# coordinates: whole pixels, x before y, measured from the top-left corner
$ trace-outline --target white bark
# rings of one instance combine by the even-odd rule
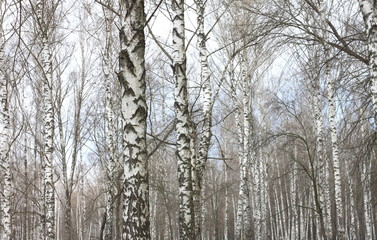
[[[319,202],[315,201],[315,205],[317,210],[317,219],[320,223],[322,236],[325,240],[329,236],[331,236],[331,224],[332,223],[328,224],[332,216],[326,214],[325,207],[325,199],[330,196],[325,196],[325,186],[327,181],[325,172],[328,170],[325,167],[325,159],[323,149],[323,131],[322,105],[319,78],[313,79],[313,86],[314,92],[313,101],[314,115],[315,125],[316,157],[313,164],[314,168],[313,174],[313,178],[318,180],[315,182],[313,182],[313,189],[315,187],[314,198],[318,198]],[[326,220],[327,224],[324,224]]]
[[[359,4],[361,12],[363,16],[366,27],[366,31],[368,40],[369,62],[369,66],[371,86],[370,85],[373,111],[374,109],[375,119],[377,116],[377,7],[374,0],[359,0]]]
[[[206,44],[206,36],[204,30],[204,23],[205,5],[206,3],[201,0],[196,1],[197,6],[198,22],[198,39],[199,51],[201,67],[201,81],[203,85],[203,109],[202,109],[204,117],[203,132],[200,144],[199,153],[199,159],[198,159],[200,170],[200,176],[203,176],[204,165],[205,165],[207,158],[210,141],[211,135],[212,135],[211,130],[212,120],[211,122],[212,112],[212,92],[210,80],[210,73],[208,65],[208,54]]]
[[[44,194],[45,212],[45,240],[55,240],[55,199],[53,173],[53,154],[54,146],[53,148],[54,134],[54,115],[52,95],[52,87],[53,83],[52,74],[52,60],[50,43],[46,20],[44,14],[48,9],[44,9],[47,5],[44,0],[37,1],[36,12],[39,28],[39,39],[42,51],[41,52],[39,61],[42,68],[43,83],[44,111],[44,157],[43,155],[44,163],[44,186],[45,190]]]
[[[268,213],[267,206],[268,208],[268,196],[269,190],[268,192],[269,187],[268,180],[267,165],[268,155],[263,155],[262,159],[262,163],[261,172],[262,170],[261,177],[262,181],[261,196],[262,197],[261,204],[261,239],[266,239],[268,235],[267,230],[267,219],[269,218]]]
[[[335,194],[336,217],[337,227],[337,238],[343,239],[345,234],[343,214],[343,208],[341,188],[340,164],[339,159],[339,155],[337,135],[336,118],[335,93],[334,88],[334,84],[330,75],[329,69],[327,69],[326,75],[327,81],[328,103],[329,103],[328,110],[329,119],[330,125],[331,141],[332,145],[333,169],[334,174]]]
[[[232,99],[234,104],[236,105],[235,120],[237,127],[238,150],[238,156],[240,168],[240,182],[239,195],[236,212],[235,217],[236,215],[235,228],[235,239],[241,239],[242,234],[243,218],[243,201],[241,197],[242,194],[243,196],[243,189],[241,188],[241,184],[243,177],[244,173],[242,168],[243,162],[243,129],[240,115],[241,113],[240,107],[238,103],[236,90],[235,81],[233,78],[233,74],[231,74],[232,79],[231,80]]]
[[[194,188],[195,227],[195,231],[196,239],[201,239],[201,213],[200,209],[201,201],[202,180],[204,173],[205,166],[207,161],[208,152],[212,133],[211,131],[212,121],[212,92],[210,80],[210,73],[208,65],[208,54],[206,44],[206,35],[204,30],[205,14],[205,9],[206,3],[202,0],[195,0],[198,26],[197,34],[199,50],[200,61],[201,67],[201,82],[203,86],[203,107],[202,109],[204,118],[203,121],[203,127],[201,139],[200,141],[198,157],[196,167],[194,170],[198,178]]]
[[[371,206],[372,201],[371,200],[371,190],[370,185],[371,181],[370,176],[371,162],[366,159],[365,159],[360,167],[361,169],[361,177],[363,192],[363,198],[364,216],[366,233],[365,234],[365,239],[368,240],[372,240],[373,238],[373,226],[374,228],[373,222]],[[364,139],[365,135],[365,127],[363,122],[361,122],[361,139]],[[362,111],[360,115],[362,116]]]
[[[236,116],[236,121],[238,126],[239,140],[240,147],[239,148],[240,174],[240,179],[239,196],[237,213],[236,234],[236,239],[249,239],[251,236],[251,213],[249,197],[248,178],[248,168],[250,165],[249,157],[250,159],[250,146],[249,142],[250,134],[250,117],[251,113],[249,100],[250,98],[249,84],[248,83],[249,80],[246,73],[246,65],[244,60],[242,58],[241,69],[241,73],[243,92],[243,108],[244,108],[242,121],[240,116],[240,110],[237,111]],[[236,92],[234,86],[232,91],[234,101],[236,101]],[[242,123],[243,121],[243,130],[242,127]]]
[[[362,172],[361,176],[363,189],[363,196],[364,214],[366,230],[365,240],[369,240],[373,239],[373,222],[371,206],[371,202],[370,179],[370,174],[368,171],[369,167],[368,166],[369,164],[365,161],[363,164],[362,168]]]
[[[110,64],[110,56],[113,42],[112,41],[112,28],[113,20],[112,15],[109,10],[105,8],[104,11],[105,20],[106,36],[106,41],[103,59],[103,69],[105,81],[106,101],[106,150],[107,156],[105,167],[107,177],[107,181],[106,188],[107,186],[106,199],[106,214],[105,227],[103,236],[103,240],[109,240],[113,239],[112,235],[113,229],[113,207],[114,185],[114,177],[116,165],[115,162],[115,156],[114,135],[115,135],[113,107],[112,78]],[[112,4],[108,5],[112,7]]]
[[[262,186],[264,183],[262,177],[262,169],[263,167],[261,163],[262,161],[263,156],[260,155],[262,155],[262,151],[260,151],[260,154],[259,159],[255,158],[252,164],[253,166],[251,167],[252,171],[251,175],[253,180],[253,189],[252,187],[253,194],[253,207],[254,229],[255,240],[260,240],[261,238],[261,229],[262,219],[261,214],[262,214],[261,210],[262,196]]]
[[[202,181],[202,177],[200,174],[200,167],[199,158],[197,155],[197,151],[196,146],[197,136],[196,127],[194,123],[190,121],[190,149],[191,157],[190,155],[191,163],[192,186],[193,206],[195,219],[194,220],[194,230],[195,238],[199,240],[201,239],[201,216],[202,208],[201,203]]]
[[[332,235],[331,204],[330,194],[329,189],[329,179],[328,160],[322,152],[323,144],[322,136],[323,137],[322,131],[323,123],[321,112],[319,120],[320,120],[317,124],[316,122],[317,133],[319,137],[318,142],[320,150],[318,152],[320,159],[320,166],[319,170],[320,174],[319,177],[320,181],[320,198],[321,208],[325,223],[326,235],[327,238],[331,239]],[[327,80],[330,77],[329,66],[329,47],[327,43],[328,37],[326,11],[327,5],[323,0],[319,0],[319,15],[320,13],[322,31],[324,35],[324,40],[323,44],[325,55],[325,76]],[[321,102],[320,101],[316,99],[317,102]],[[318,98],[319,100],[319,93]]]
[[[175,81],[175,88],[174,92],[175,98],[175,110],[177,122],[176,124],[177,138],[178,173],[180,206],[179,211],[179,233],[180,239],[194,239],[195,235],[194,229],[195,225],[192,182],[191,154],[190,139],[190,128],[187,89],[186,64],[185,37],[184,6],[184,0],[172,0],[173,18],[173,73]]]
[[[229,232],[228,227],[229,221],[228,217],[229,213],[229,206],[228,181],[228,173],[226,164],[224,162],[223,167],[224,165],[223,169],[225,177],[224,176],[225,182],[225,204],[224,208],[225,208],[224,213],[225,217],[224,215],[224,240],[228,240],[228,236]]]
[[[330,240],[332,236],[332,222],[331,205],[330,192],[330,188],[329,184],[330,180],[329,176],[330,174],[330,167],[328,161],[328,159],[326,159],[325,162],[323,176],[324,180],[323,183],[324,185],[323,186],[324,190],[323,190],[325,202],[325,209],[324,207],[325,212],[326,230],[327,235]]]
[[[119,69],[118,78],[122,86],[122,111],[121,109],[123,124],[123,147],[124,181],[123,180],[124,194],[123,228],[122,235],[122,239],[150,239],[149,198],[148,167],[146,141],[146,130],[147,108],[145,90],[146,90],[145,73],[145,39],[144,30],[146,19],[143,0],[127,0],[119,2],[121,11],[120,18],[119,34],[120,38]]]
[[[284,190],[282,189],[277,189],[276,192],[276,196],[278,204],[277,213],[279,217],[278,226],[278,232],[282,239],[287,239],[288,235],[288,233],[287,229],[285,225],[287,223],[286,218],[286,212],[284,204]],[[275,166],[278,170],[278,176],[282,176],[279,166],[278,158],[276,158],[275,161]],[[283,188],[284,184],[282,178],[280,177],[278,181],[280,186],[282,186],[279,188]]]
[[[356,218],[357,212],[355,207],[354,190],[354,185],[349,161],[346,161],[346,166],[347,178],[349,189],[349,207],[350,223],[349,227],[346,228],[350,230],[349,231],[348,238],[352,240],[355,239],[356,239]]]
[[[251,236],[251,211],[249,198],[248,175],[248,168],[250,165],[250,140],[249,142],[251,131],[250,127],[251,119],[251,115],[250,102],[251,94],[249,82],[249,79],[246,72],[246,65],[245,60],[242,60],[242,68],[243,90],[243,105],[244,109],[243,116],[244,129],[243,154],[243,160],[242,171],[244,174],[241,180],[241,188],[243,188],[242,199],[243,197],[243,221],[245,237],[248,240]]]
[[[298,215],[297,193],[297,160],[298,162],[297,155],[297,148],[295,145],[294,156],[295,156],[294,161],[295,161],[292,168],[291,183],[291,206],[293,214],[292,225],[292,231],[291,238],[295,240],[299,240],[299,231],[298,226],[299,222]]]
[[[6,72],[5,57],[4,50],[5,40],[3,28],[3,23],[1,20],[0,25],[0,135],[0,171],[2,172],[4,179],[2,183],[1,182],[3,191],[1,194],[1,212],[2,220],[1,224],[3,229],[0,235],[2,240],[12,240],[12,211],[11,207],[12,189],[12,179],[11,172],[9,155],[10,143],[10,126],[8,102],[8,80]],[[3,20],[5,13],[5,1],[0,2],[0,19]]]

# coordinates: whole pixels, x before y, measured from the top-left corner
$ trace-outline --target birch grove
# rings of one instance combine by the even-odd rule
[[[0,3],[0,237],[5,240],[62,239],[157,239],[219,240],[306,239],[375,239],[377,235],[376,148],[377,75],[376,69],[376,6],[372,0],[237,1],[197,0],[147,1],[141,0],[23,1],[5,0]]]

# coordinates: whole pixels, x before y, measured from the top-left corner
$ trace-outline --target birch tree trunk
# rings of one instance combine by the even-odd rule
[[[261,238],[261,227],[262,221],[261,216],[262,188],[261,188],[264,183],[262,181],[262,160],[263,156],[262,151],[264,150],[261,150],[258,158],[255,158],[251,166],[252,172],[251,177],[252,175],[252,185],[253,185],[252,189],[253,193],[254,193],[252,197],[253,199],[253,204],[254,236],[255,240],[260,240]]]
[[[229,205],[228,180],[228,174],[227,165],[225,164],[223,164],[224,173],[225,177],[224,176],[225,182],[225,194],[224,219],[224,240],[228,240],[229,238],[229,232],[228,228],[229,222]]]
[[[368,171],[368,166],[369,164],[365,161],[362,166],[361,175],[363,191],[363,196],[364,214],[366,230],[366,235],[364,239],[369,240],[373,239],[373,222],[371,208],[371,202],[370,179],[370,174],[366,171]]]
[[[114,184],[115,179],[114,178],[116,163],[115,165],[115,160],[114,131],[113,106],[112,90],[111,85],[112,83],[111,78],[110,57],[112,42],[112,27],[113,21],[112,15],[109,10],[104,8],[105,23],[106,33],[106,41],[104,54],[103,59],[103,68],[105,81],[106,101],[106,153],[107,158],[104,166],[107,178],[107,182],[106,203],[106,214],[105,227],[103,236],[103,240],[109,240],[113,239],[112,233],[113,231],[113,208]],[[109,6],[113,6],[111,5],[109,0],[108,2]]]
[[[370,178],[370,174],[368,170],[370,171],[371,163],[368,159],[364,159],[364,160],[361,164],[360,168],[361,174],[360,172],[362,184],[363,202],[364,211],[365,231],[366,229],[365,235],[365,239],[368,240],[372,240],[373,238],[373,223],[371,207],[371,203],[372,203],[371,199]],[[365,123],[361,122],[361,139],[365,139]],[[362,117],[363,116],[362,111],[360,111],[360,116]]]
[[[175,81],[175,88],[174,92],[175,100],[175,110],[177,122],[176,124],[177,138],[178,175],[179,187],[179,197],[180,201],[179,214],[179,235],[181,240],[186,239],[190,240],[195,238],[194,206],[193,201],[191,158],[190,137],[190,129],[188,103],[186,68],[185,35],[184,8],[184,0],[172,0],[173,18],[173,73]]]
[[[233,78],[233,74],[231,74],[231,81],[232,99],[234,104],[236,105],[235,120],[237,126],[238,152],[238,156],[240,167],[240,182],[239,195],[236,212],[235,213],[236,218],[235,225],[235,239],[241,239],[242,235],[243,213],[243,202],[240,196],[243,194],[241,187],[241,183],[244,174],[242,166],[243,164],[243,137],[244,137],[243,133],[243,129],[240,115],[241,113],[240,107],[238,103],[236,89],[236,84],[234,79]]]
[[[190,120],[189,138],[190,136],[190,149],[191,157],[190,155],[191,163],[191,172],[192,186],[193,208],[195,218],[194,221],[194,236],[200,240],[201,224],[201,217],[200,215],[202,211],[202,207],[200,202],[201,196],[202,187],[200,172],[199,159],[197,156],[197,147],[196,149],[197,135],[196,126],[194,122]]]
[[[148,169],[146,141],[146,128],[147,108],[145,90],[146,90],[145,75],[145,38],[144,31],[145,23],[144,0],[122,0],[119,2],[121,11],[119,31],[120,40],[119,67],[118,77],[122,87],[122,106],[123,134],[124,187],[124,201],[123,224],[122,239],[150,239],[149,198]]]
[[[344,239],[345,233],[343,218],[343,207],[341,189],[341,181],[340,170],[339,155],[337,135],[336,118],[335,95],[334,88],[334,84],[332,80],[330,74],[330,70],[327,66],[326,73],[327,82],[328,100],[329,105],[328,107],[328,111],[330,126],[331,139],[332,145],[333,166],[335,189],[335,201],[336,211],[337,221],[336,219],[337,225],[337,237],[340,239]]]
[[[321,113],[316,127],[319,138],[318,144],[320,144],[319,148],[318,153],[321,159],[319,173],[320,171],[320,197],[322,212],[324,216],[326,224],[325,223],[326,233],[327,237],[331,239],[332,235],[331,204],[330,194],[329,189],[329,177],[328,160],[323,153],[323,141],[322,139],[323,135],[322,131],[323,125],[322,113]],[[327,6],[323,0],[319,0],[319,12],[321,20],[321,26],[324,37],[323,45],[325,58],[325,75],[326,79],[331,76],[328,76],[329,72],[329,55],[330,51],[329,47],[327,43],[328,37],[326,11]],[[321,105],[319,99],[320,95],[318,95],[318,99],[315,100]]]
[[[242,198],[243,204],[243,223],[244,227],[245,239],[251,239],[251,210],[249,198],[248,175],[248,168],[250,165],[250,148],[251,148],[249,139],[250,139],[250,130],[251,115],[250,102],[251,94],[249,82],[248,83],[249,79],[246,72],[246,63],[244,58],[241,63],[242,72],[243,88],[243,105],[244,109],[243,116],[244,129],[243,146],[243,162],[241,166],[243,174],[243,178],[241,180],[241,184],[240,188],[242,189],[242,195],[239,197]]]
[[[297,155],[297,148],[295,145],[294,154],[294,161],[295,161],[293,165],[291,180],[291,198],[293,217],[292,222],[292,229],[291,238],[297,240],[299,239],[299,232],[298,225],[299,225],[297,197],[297,172],[297,160],[298,162]]]
[[[261,176],[262,182],[262,189],[261,198],[262,196],[261,205],[261,239],[265,239],[268,238],[267,221],[270,217],[268,214],[268,193],[269,185],[267,169],[267,159],[269,159],[269,155],[267,154],[268,155],[263,155],[262,160]]]
[[[314,107],[315,132],[316,150],[316,158],[314,159],[315,163],[313,165],[313,178],[314,196],[316,200],[315,203],[318,215],[318,219],[320,222],[322,238],[327,239],[330,233],[331,227],[324,223],[325,219],[329,219],[330,216],[327,217],[324,209],[325,203],[325,197],[324,188],[327,179],[325,178],[326,174],[324,174],[326,170],[325,165],[325,160],[323,150],[323,132],[322,130],[323,126],[322,109],[321,92],[320,88],[319,77],[313,80],[314,97],[313,97]],[[314,69],[318,70],[317,68]]]
[[[326,230],[325,222],[324,209],[324,195],[323,188],[325,179],[324,176],[325,168],[323,136],[323,118],[322,113],[323,105],[321,91],[321,83],[319,75],[319,62],[320,60],[315,48],[309,49],[310,58],[313,59],[310,63],[313,65],[312,72],[310,75],[313,92],[312,98],[313,104],[314,120],[315,142],[315,158],[311,159],[309,157],[310,164],[311,180],[312,180],[311,184],[313,188],[313,205],[316,209],[315,213],[317,222],[320,224],[319,232],[325,240],[328,238],[328,234]]]
[[[212,92],[210,80],[210,74],[208,64],[208,54],[206,44],[206,35],[204,30],[205,14],[205,9],[206,3],[201,0],[195,0],[198,26],[197,34],[199,50],[200,61],[201,67],[201,82],[203,86],[203,109],[202,109],[204,117],[203,122],[203,131],[200,142],[199,148],[199,152],[195,171],[197,171],[197,183],[195,184],[195,188],[193,188],[194,203],[195,215],[195,233],[196,239],[201,239],[201,202],[202,180],[204,173],[205,166],[207,161],[208,152],[212,133],[211,131],[212,121]]]
[[[48,23],[46,23],[46,17],[43,13],[48,12],[46,8],[48,4],[43,0],[39,0],[36,7],[37,23],[39,27],[39,39],[42,51],[41,52],[39,61],[42,68],[43,84],[44,110],[44,153],[43,157],[44,167],[44,193],[45,215],[45,240],[55,240],[55,199],[53,173],[53,154],[54,146],[53,148],[54,134],[54,115],[52,95],[52,86],[53,82],[52,75],[52,62],[50,42],[48,36]]]
[[[361,12],[363,16],[366,27],[366,32],[368,41],[369,61],[369,66],[371,86],[370,86],[372,102],[372,106],[374,111],[375,117],[375,122],[377,115],[377,7],[374,0],[359,0],[359,4]]]
[[[369,0],[359,0],[359,4],[361,12],[363,16],[366,28],[366,32],[368,41],[370,81],[371,81],[371,88],[372,106],[374,111],[375,117],[375,122],[377,117],[377,6],[375,5],[375,1]],[[372,221],[372,215],[370,205],[370,196],[369,181],[368,183],[369,176],[367,176],[366,169],[367,164],[364,163],[362,170],[363,189],[364,197],[364,201],[366,228],[366,239],[372,239],[373,226]]]
[[[249,239],[251,236],[251,212],[249,198],[248,176],[248,172],[247,170],[250,165],[249,160],[250,154],[249,156],[250,143],[249,145],[250,131],[250,108],[249,103],[250,93],[249,89],[248,80],[245,67],[246,67],[245,60],[241,59],[241,73],[243,93],[243,108],[244,106],[243,117],[241,121],[240,110],[238,109],[236,113],[236,119],[238,131],[239,144],[239,148],[240,174],[240,179],[239,196],[237,209],[236,230],[236,239]],[[232,97],[235,102],[236,100],[236,91],[235,86],[232,86]],[[242,127],[242,123],[243,121],[243,129]]]
[[[11,208],[12,186],[12,178],[11,174],[9,154],[10,146],[10,126],[8,102],[8,80],[6,72],[4,48],[5,43],[5,39],[3,27],[3,21],[5,13],[5,1],[0,2],[0,20],[1,18],[0,27],[0,110],[1,108],[0,117],[1,134],[0,137],[0,169],[3,174],[4,179],[2,183],[1,204],[1,212],[2,220],[1,224],[3,228],[2,233],[0,235],[3,240],[12,240],[12,213]]]
[[[350,164],[351,164],[350,161],[346,161],[346,166],[347,180],[349,187],[349,203],[350,225],[345,229],[349,229],[348,238],[352,240],[355,239],[356,239],[356,220],[357,212],[355,207],[354,188],[354,181],[352,177],[351,169]]]

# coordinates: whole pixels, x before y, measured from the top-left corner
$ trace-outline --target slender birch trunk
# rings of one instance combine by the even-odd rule
[[[373,111],[374,109],[375,119],[377,116],[377,7],[374,0],[358,0],[361,12],[363,16],[366,27],[366,32],[368,40],[369,62],[369,66],[371,86],[370,85]]]
[[[241,113],[237,98],[236,92],[236,88],[234,79],[231,79],[231,83],[232,95],[233,102],[236,106],[235,120],[237,127],[238,150],[238,156],[240,168],[240,180],[239,197],[237,203],[237,208],[235,214],[236,218],[235,225],[235,239],[241,239],[243,232],[242,233],[243,219],[243,202],[240,196],[243,194],[241,187],[242,179],[244,179],[244,172],[242,167],[243,163],[243,129],[240,115]]]
[[[123,0],[119,2],[121,11],[119,31],[120,40],[119,65],[119,70],[118,77],[122,87],[122,106],[123,134],[124,187],[124,201],[123,226],[122,239],[150,239],[149,199],[148,166],[146,142],[146,128],[147,108],[145,90],[146,90],[145,73],[145,39],[144,30],[146,19],[144,9],[144,0]]]
[[[323,136],[323,118],[322,114],[323,106],[321,91],[321,83],[319,75],[320,70],[319,65],[319,56],[315,51],[319,49],[311,48],[309,51],[310,58],[313,59],[311,63],[314,65],[312,74],[311,75],[311,83],[313,91],[312,100],[313,104],[314,120],[315,144],[315,157],[311,157],[309,158],[311,177],[311,186],[313,189],[313,203],[316,210],[313,214],[316,214],[316,219],[319,224],[319,233],[322,238],[326,240],[329,236],[328,227],[325,223],[326,221],[326,213],[324,209],[325,203],[324,185],[326,184],[325,171],[325,162]]]
[[[373,238],[373,222],[371,208],[371,200],[370,179],[370,175],[368,171],[370,169],[371,165],[371,163],[367,160],[369,159],[364,159],[360,167],[361,171],[362,190],[363,196],[364,217],[365,225],[365,239],[368,240],[372,240]],[[361,122],[361,139],[365,139],[365,123]],[[360,116],[362,116],[362,112],[361,111]]]
[[[30,161],[30,158],[28,158],[28,150],[29,146],[28,145],[28,141],[26,133],[27,129],[25,129],[25,133],[23,137],[24,147],[23,151],[24,165],[24,172],[25,180],[24,178],[25,190],[25,198],[24,213],[25,211],[24,218],[24,222],[25,226],[23,231],[24,233],[24,238],[22,239],[26,240],[29,239],[31,228],[29,222],[30,217],[29,217],[27,213],[29,210],[29,189],[28,185],[29,179],[29,175],[28,171],[30,170],[28,166],[28,161]],[[24,107],[24,103],[27,98],[25,94],[25,89],[23,89],[23,95],[22,99],[21,103]]]
[[[326,227],[326,232],[329,239],[332,239],[332,231],[333,233],[332,220],[331,202],[330,193],[330,184],[329,186],[330,180],[330,170],[329,159],[326,159],[324,164],[323,181],[323,189],[325,204],[324,211],[325,215]]]
[[[202,211],[202,207],[200,201],[202,188],[201,187],[201,179],[199,167],[199,160],[197,156],[197,151],[196,147],[197,135],[196,128],[195,124],[191,121],[190,122],[190,130],[189,128],[190,134],[189,132],[190,140],[190,149],[191,157],[190,155],[191,163],[191,169],[192,189],[193,203],[194,217],[195,215],[194,224],[194,234],[197,239],[200,240],[201,222],[201,216],[198,215],[200,215]]]
[[[223,164],[224,173],[225,177],[224,176],[225,182],[225,204],[224,209],[225,207],[224,214],[224,240],[228,240],[229,236],[228,223],[229,225],[229,205],[228,180],[228,172],[226,164]]]
[[[340,164],[339,159],[339,155],[337,135],[336,118],[335,94],[334,89],[334,84],[330,75],[330,70],[328,67],[326,70],[328,101],[329,105],[328,110],[329,119],[330,123],[330,129],[332,146],[333,166],[334,177],[335,191],[335,203],[337,216],[336,220],[337,224],[337,237],[340,239],[344,239],[345,229],[344,230],[343,208],[341,188]]]
[[[262,159],[262,151],[260,151],[260,155],[258,160],[256,157],[251,167],[252,171],[252,174],[251,174],[253,181],[252,180],[253,185],[252,189],[253,193],[253,207],[254,229],[254,235],[255,240],[260,240],[261,238],[261,225],[262,221],[261,216],[261,208],[262,192],[261,185],[263,184],[262,181],[261,176],[262,172],[262,163],[261,165]]]
[[[243,179],[241,179],[241,182],[243,190],[242,196],[243,202],[243,214],[244,216],[243,221],[245,237],[247,239],[251,239],[251,208],[249,199],[248,174],[248,168],[250,165],[250,148],[251,148],[249,139],[251,134],[251,113],[250,104],[251,92],[249,83],[249,79],[246,72],[246,63],[244,58],[241,63],[242,72],[243,88],[243,105],[244,109],[243,116],[244,129],[243,146],[243,160],[242,171],[244,172]]]
[[[251,236],[251,212],[249,198],[248,178],[248,174],[247,168],[250,166],[249,161],[249,152],[250,146],[249,142],[250,132],[250,110],[249,101],[250,95],[248,83],[248,79],[246,75],[245,63],[242,58],[241,74],[243,87],[243,108],[244,106],[243,117],[241,121],[240,111],[239,108],[236,114],[236,120],[238,128],[239,148],[240,174],[240,180],[239,195],[237,211],[236,235],[236,239],[249,239]],[[235,86],[232,86],[233,90],[233,100],[236,101],[236,93]],[[243,121],[243,129],[242,127],[242,123]]]
[[[45,215],[45,240],[55,240],[55,199],[53,175],[53,154],[54,146],[53,148],[54,134],[54,113],[52,95],[52,86],[53,82],[52,75],[52,63],[51,48],[48,33],[48,24],[45,22],[47,17],[43,16],[47,9],[44,8],[48,5],[44,0],[38,0],[36,8],[36,12],[39,28],[39,39],[42,51],[40,55],[40,59],[39,61],[42,68],[43,84],[44,108],[44,151],[44,193]]]
[[[313,83],[314,93],[313,100],[314,116],[315,124],[316,158],[314,159],[315,163],[313,163],[313,179],[315,179],[313,183],[315,198],[316,199],[315,204],[317,211],[318,215],[317,217],[321,227],[321,233],[323,238],[326,239],[331,236],[330,227],[323,223],[329,218],[325,215],[326,213],[324,208],[325,204],[325,196],[324,187],[326,183],[325,172],[325,159],[323,151],[323,127],[322,108],[321,93],[320,88],[319,79],[315,79]]]
[[[205,9],[206,3],[201,0],[195,0],[196,6],[198,27],[197,36],[198,40],[199,52],[201,68],[201,82],[203,85],[203,109],[202,109],[204,117],[203,122],[203,131],[200,142],[199,148],[199,152],[195,172],[197,170],[198,180],[194,189],[194,198],[195,220],[195,233],[196,239],[201,239],[201,208],[200,210],[201,202],[202,180],[204,173],[205,165],[207,161],[208,152],[212,133],[211,131],[212,121],[212,91],[210,81],[210,73],[208,65],[208,54],[206,44],[206,35],[204,30],[205,14]]]
[[[107,182],[106,186],[107,190],[106,195],[106,214],[105,227],[103,236],[103,240],[109,240],[113,239],[113,208],[114,185],[115,163],[115,155],[114,136],[115,134],[113,114],[113,95],[111,86],[112,84],[111,78],[110,57],[112,43],[112,29],[113,19],[111,14],[108,9],[104,9],[105,22],[106,34],[106,41],[104,54],[103,59],[103,68],[105,81],[106,101],[106,153],[107,158],[106,160],[105,169],[107,177]]]
[[[353,185],[354,187],[354,181],[352,178],[351,170],[349,161],[346,161],[346,165],[347,179],[349,187],[349,204],[350,224],[348,228],[349,230],[349,235],[348,233],[349,239],[353,240],[356,239],[356,218],[357,212],[355,206],[354,190]]]
[[[177,122],[176,124],[177,138],[178,175],[179,185],[179,197],[180,201],[179,214],[179,231],[180,239],[186,239],[190,240],[195,238],[195,231],[193,195],[192,180],[190,136],[190,128],[187,89],[186,64],[185,39],[184,5],[184,0],[172,0],[173,18],[173,73],[175,81],[175,89],[174,93],[175,97],[175,110]]]
[[[292,206],[291,206],[293,214],[292,213],[293,218],[292,222],[293,222],[291,237],[292,239],[297,240],[299,239],[299,231],[298,227],[299,221],[298,216],[297,191],[297,148],[295,145],[294,155],[295,157],[292,171],[291,182],[291,200]]]
[[[10,145],[10,129],[8,93],[8,80],[6,72],[4,48],[5,42],[5,38],[3,28],[3,23],[1,20],[0,25],[0,110],[1,108],[0,117],[0,127],[1,125],[0,134],[0,169],[3,174],[4,178],[2,185],[3,192],[1,194],[1,212],[2,220],[1,224],[3,228],[1,236],[1,239],[5,240],[9,240],[13,239],[12,234],[12,211],[11,207],[12,189],[12,179],[11,172],[9,155]],[[0,19],[3,20],[5,13],[5,1],[0,2]]]
[[[361,175],[363,190],[363,196],[364,214],[366,233],[365,240],[369,240],[373,239],[373,221],[371,209],[371,202],[370,179],[370,175],[368,172],[368,166],[369,164],[365,161],[362,166]]]
[[[268,185],[269,187],[267,168],[267,159],[269,159],[269,155],[263,155],[262,160],[262,171],[261,175],[262,183],[262,192],[261,197],[262,195],[261,208],[261,235],[261,239],[266,239],[268,238],[267,225],[267,221],[270,217],[268,214]]]
[[[331,202],[329,188],[329,180],[328,159],[324,156],[323,151],[323,135],[322,131],[323,125],[322,114],[322,110],[315,115],[320,114],[316,121],[317,134],[319,138],[317,142],[318,146],[317,153],[320,159],[319,177],[320,187],[320,200],[322,212],[325,222],[326,236],[331,239],[332,235],[331,205]],[[327,62],[329,58],[329,52],[330,50],[328,44],[326,43],[328,36],[327,26],[326,11],[326,5],[323,0],[319,0],[319,12],[321,20],[321,25],[324,36],[324,40],[323,44],[325,59],[325,74],[326,80],[329,76],[328,75],[329,63]],[[320,107],[321,105],[320,96],[319,91],[315,100]]]

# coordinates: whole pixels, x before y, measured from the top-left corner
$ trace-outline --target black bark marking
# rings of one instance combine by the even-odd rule
[[[119,62],[121,67],[126,67],[129,72],[134,76],[136,77],[135,68],[135,66],[130,58],[130,56],[127,49],[126,51],[125,49],[123,50],[121,50],[119,54]]]

